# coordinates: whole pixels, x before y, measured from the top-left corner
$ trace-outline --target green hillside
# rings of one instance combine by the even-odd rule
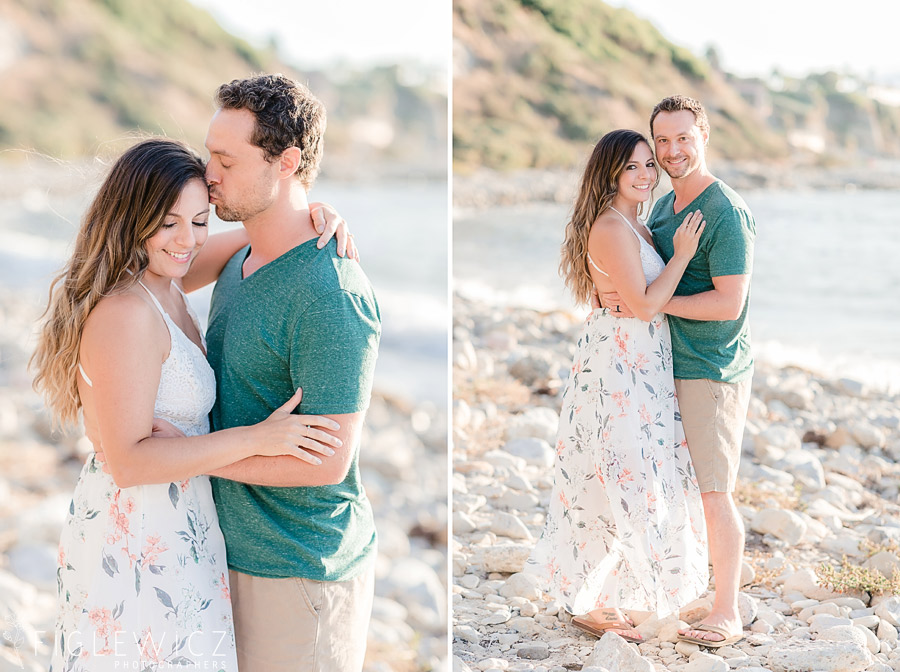
[[[119,151],[118,141],[140,133],[166,134],[201,148],[213,107],[212,95],[220,83],[259,72],[283,72],[305,82],[325,103],[329,113],[328,160],[353,163],[344,153],[389,161],[402,161],[446,167],[446,95],[423,83],[415,86],[404,83],[399,67],[383,67],[360,73],[344,73],[337,83],[324,72],[300,72],[279,61],[275,52],[259,50],[223,30],[207,12],[183,0],[0,0],[0,148],[31,149],[62,159]],[[375,141],[364,130],[374,125],[383,127]],[[3,159],[15,160],[18,152],[5,152]],[[437,146],[443,156],[431,158]]]
[[[499,169],[569,167],[583,159],[592,143],[607,130],[625,127],[647,133],[650,110],[663,97],[681,92],[701,100],[709,112],[712,129],[710,156],[765,163],[808,152],[813,161],[847,158],[860,150],[897,155],[900,120],[898,109],[872,101],[863,90],[849,94],[834,75],[813,76],[804,80],[781,80],[778,90],[759,80],[740,80],[714,68],[717,58],[699,59],[686,49],[670,42],[650,23],[624,8],[614,8],[598,0],[454,0],[454,108],[453,153],[455,170],[464,173],[481,166]]]

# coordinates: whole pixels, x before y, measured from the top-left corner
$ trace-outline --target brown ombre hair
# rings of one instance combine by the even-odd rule
[[[562,245],[559,272],[578,303],[589,303],[593,285],[588,266],[588,243],[591,227],[600,215],[610,207],[617,193],[619,180],[637,145],[642,142],[652,149],[647,139],[641,134],[635,131],[624,129],[609,132],[602,137],[595,146],[585,168],[572,214],[565,228],[565,238]],[[659,171],[652,189],[659,185]],[[642,203],[639,207],[639,215],[643,209]]]
[[[62,271],[51,284],[49,303],[43,316],[36,349],[29,364],[35,373],[34,388],[42,393],[59,424],[74,424],[81,405],[77,385],[77,369],[81,336],[88,315],[103,297],[122,292],[136,283],[148,266],[146,243],[160,228],[188,182],[195,179],[205,182],[203,161],[183,143],[167,139],[147,139],[129,148],[113,165],[84,216],[76,239],[74,251]]]

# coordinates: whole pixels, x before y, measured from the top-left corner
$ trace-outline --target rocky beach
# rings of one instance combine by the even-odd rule
[[[365,672],[406,672],[440,670],[447,668],[447,427],[446,410],[428,401],[414,402],[375,391],[367,417],[360,462],[366,489],[376,514],[379,544],[376,568],[376,594],[368,638]],[[0,634],[0,672],[47,670],[56,614],[56,576],[58,539],[73,489],[90,445],[77,431],[67,436],[53,431],[40,398],[31,389],[26,364],[31,351],[34,326],[46,297],[41,293],[0,289]]]
[[[698,622],[709,612],[713,588],[675,615],[660,619],[650,614],[631,613],[645,641],[635,646],[610,632],[599,640],[576,630],[562,606],[542,593],[534,577],[521,571],[542,528],[552,486],[555,436],[561,395],[582,321],[563,311],[544,312],[493,305],[459,294],[454,301],[451,599],[453,615],[453,665],[456,672],[562,672],[570,670],[589,672],[726,672],[900,672],[900,504],[900,396],[850,378],[832,379],[808,370],[757,362],[736,499],[747,532],[740,601],[745,638],[737,644],[715,650],[677,641],[677,629]]]

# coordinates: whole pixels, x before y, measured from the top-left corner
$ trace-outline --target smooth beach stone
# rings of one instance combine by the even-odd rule
[[[474,644],[478,644],[482,640],[482,635],[476,631],[473,627],[469,625],[462,624],[454,626],[453,631],[453,636],[455,637]]]
[[[835,617],[840,617],[841,615],[840,609],[837,604],[829,603],[821,603],[816,605],[805,608],[797,615],[799,619],[808,623],[811,621],[812,616],[819,614],[828,614]]]
[[[485,506],[487,502],[487,498],[483,496],[475,494],[454,494],[453,501],[454,510],[459,511],[467,515],[471,515],[476,511]]]
[[[809,452],[799,447],[787,450],[782,458],[771,464],[773,468],[788,472],[807,489],[814,491],[818,491],[826,486],[825,473],[823,466],[820,460]]]
[[[678,629],[686,629],[690,626],[684,621],[678,620],[674,622],[667,623],[660,628],[659,629],[656,636],[660,641],[660,645],[678,642]]]
[[[534,487],[530,481],[524,476],[518,473],[512,473],[506,480],[506,484],[510,489],[524,493],[534,493]]]
[[[865,627],[857,627],[862,632],[866,639],[866,645],[870,652],[874,654],[881,652],[883,644],[878,638],[874,631]]]
[[[762,509],[755,514],[750,525],[751,529],[761,534],[771,534],[777,538],[791,545],[798,544],[807,530],[807,526],[801,517],[792,511],[780,509]]]
[[[896,627],[900,626],[900,596],[891,596],[878,602],[874,607],[874,613],[882,619]]]
[[[886,641],[896,645],[898,638],[898,629],[887,621],[883,620],[879,624],[876,633],[877,638],[882,641]]]
[[[819,641],[801,644],[793,641],[772,648],[767,655],[767,663],[773,672],[795,672],[802,670],[821,672],[861,672],[876,660],[866,647],[852,641],[838,642]]]
[[[589,667],[593,666],[598,667],[605,666],[616,672],[655,672],[653,665],[639,654],[636,649],[623,639],[614,633],[608,631],[595,645],[584,666]]]
[[[508,668],[509,664],[507,660],[496,658],[488,658],[477,663],[476,668],[480,670],[485,671],[490,669],[505,670]]]
[[[699,645],[690,642],[678,641],[675,645],[675,651],[682,655],[682,656],[689,657],[693,654],[698,652],[700,649]]]
[[[882,429],[868,422],[862,421],[858,421],[848,425],[848,430],[854,439],[856,444],[864,448],[884,447],[885,443],[885,436]]]
[[[473,590],[478,586],[480,582],[480,578],[473,574],[467,574],[461,577],[460,576],[458,583],[465,588]]]
[[[506,443],[503,447],[505,451],[523,459],[529,464],[544,468],[548,468],[552,467],[555,460],[555,452],[550,445],[545,439],[530,436],[513,438]],[[553,423],[557,423],[556,418]]]
[[[682,672],[728,672],[729,666],[722,658],[703,652],[698,652],[692,655],[688,663],[682,668]]]
[[[528,617],[532,617],[536,616],[539,612],[538,607],[534,603],[529,601],[519,607],[520,615]]]
[[[817,633],[816,641],[846,642],[845,641],[855,642],[861,646],[868,646],[868,641],[861,629],[852,625],[835,625],[837,626],[828,627],[822,630]]]
[[[536,495],[529,492],[516,491],[507,489],[498,497],[493,500],[493,504],[498,508],[520,511],[529,511],[538,507],[540,503],[539,499]]]
[[[536,600],[541,598],[542,592],[538,578],[534,575],[520,572],[511,575],[499,590],[500,595],[510,598],[515,597],[520,597],[529,600]]]
[[[804,567],[795,572],[786,579],[782,589],[786,592],[797,590],[809,599],[824,600],[835,596],[833,591],[822,587],[818,584],[818,580],[813,569],[808,567]],[[792,603],[792,609],[796,607]]]
[[[779,626],[785,623],[784,614],[775,610],[769,605],[760,605],[757,615],[757,622],[763,622],[775,627]]]
[[[553,635],[552,631],[545,628],[537,623],[534,618],[520,616],[511,618],[507,623],[508,628],[523,635],[532,636],[537,636],[543,638],[547,638]]]
[[[453,672],[473,672],[470,666],[460,658],[454,654],[452,663],[453,665]]]
[[[738,608],[742,623],[744,627],[748,626],[756,619],[760,604],[758,599],[749,594],[741,591],[738,595]]]
[[[520,471],[526,467],[526,459],[512,454],[505,450],[495,449],[482,454],[482,459],[497,467],[502,467],[513,470]]]
[[[498,512],[494,514],[490,529],[499,536],[503,536],[511,539],[532,541],[533,538],[530,532],[521,520],[517,517],[505,512]]]
[[[889,579],[894,572],[900,572],[900,558],[897,554],[886,551],[880,551],[863,563],[863,567],[876,570]]]
[[[856,626],[864,628],[877,628],[882,619],[873,614],[854,618],[852,618],[853,624]]]
[[[544,660],[550,657],[550,648],[548,644],[541,642],[532,642],[525,646],[518,648],[517,653],[518,657],[533,660]]]
[[[509,367],[509,374],[527,386],[536,386],[544,384],[556,377],[559,369],[558,360],[551,354],[542,350],[534,350],[511,363]]]
[[[746,562],[742,562],[741,570],[740,585],[742,587],[752,584],[756,577],[756,572],[750,564]]]
[[[825,613],[821,613],[812,616],[809,620],[809,627],[811,632],[816,633],[822,632],[830,628],[837,626],[844,626],[853,627],[852,619],[835,616]]]
[[[769,623],[765,621],[761,620],[757,620],[750,626],[750,630],[755,633],[769,634],[775,631],[774,627]]]
[[[522,544],[500,544],[480,549],[475,555],[475,564],[481,565],[483,571],[488,572],[516,573],[523,570],[531,551],[531,546]]]

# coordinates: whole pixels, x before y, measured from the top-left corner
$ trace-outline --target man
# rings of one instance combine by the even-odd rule
[[[685,215],[699,208],[707,224],[697,251],[664,311],[670,316],[674,377],[683,425],[703,499],[716,592],[711,613],[697,627],[680,632],[681,638],[716,648],[740,640],[742,627],[737,604],[744,543],[744,528],[731,494],[735,487],[753,368],[747,312],[755,226],[753,218],[742,198],[708,171],[704,154],[709,138],[709,122],[701,103],[682,95],[663,99],[651,113],[650,128],[658,164],[668,173],[674,189],[655,205],[649,223],[657,249],[666,262],[674,255],[673,236]],[[631,316],[615,293],[602,296],[602,306],[618,308],[623,315]]]
[[[350,671],[362,669],[374,584],[375,529],[371,508],[360,482],[358,462],[360,429],[369,400],[380,331],[380,314],[371,286],[356,261],[339,258],[333,243],[319,250],[307,198],[322,157],[326,113],[321,103],[302,85],[280,75],[263,75],[222,85],[216,95],[217,108],[205,142],[210,155],[207,171],[211,202],[221,220],[242,221],[251,241],[226,264],[212,296],[208,333],[208,357],[217,377],[217,401],[211,416],[213,430],[262,421],[302,387],[301,413],[324,415],[338,422],[342,446],[316,466],[293,458],[250,458],[213,472],[213,489],[227,548],[239,667],[244,672],[294,670]]]

